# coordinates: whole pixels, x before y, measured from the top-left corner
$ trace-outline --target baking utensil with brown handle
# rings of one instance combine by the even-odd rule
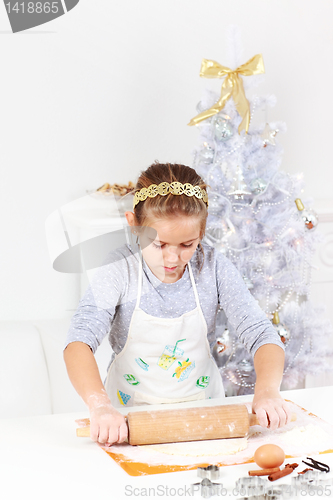
[[[207,407],[185,408],[180,409],[147,411],[129,412],[126,418],[128,427],[128,443],[132,445],[141,445],[203,440],[246,437],[249,431],[249,427],[255,425],[260,425],[255,414],[249,414],[246,405],[224,405]],[[90,437],[90,426],[76,428],[77,437]],[[296,420],[296,415],[292,414],[292,420]]]

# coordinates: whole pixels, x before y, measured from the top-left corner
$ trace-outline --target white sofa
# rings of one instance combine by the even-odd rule
[[[57,319],[31,322],[21,321],[0,321],[0,418],[7,418],[80,411],[87,410],[85,405],[70,383],[63,358],[63,348],[70,319]],[[104,339],[96,354],[96,358],[103,381],[106,376],[107,368],[112,352],[108,340]]]

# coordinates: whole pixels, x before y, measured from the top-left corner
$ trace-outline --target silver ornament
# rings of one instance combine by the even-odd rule
[[[280,323],[278,324],[273,324],[273,325],[280,337],[283,343],[290,339],[290,331],[284,324]]]
[[[206,237],[213,242],[215,243],[217,243],[221,241],[224,235],[224,231],[222,227],[220,226],[218,227],[213,227],[206,230]]]
[[[206,142],[203,144],[203,148],[202,148],[199,153],[201,161],[204,163],[208,164],[212,162],[214,158],[215,152],[213,148],[208,144]]]
[[[267,184],[263,179],[259,178],[251,181],[250,185],[250,189],[253,194],[257,195],[262,193],[266,189],[267,185]]]
[[[243,359],[239,364],[238,362],[237,368],[238,372],[244,377],[249,377],[253,373],[254,369],[253,365],[248,361],[245,359]]]
[[[212,125],[214,132],[216,138],[221,141],[224,142],[228,141],[233,135],[233,128],[229,122],[230,118],[225,115],[221,115],[223,116],[216,115],[212,120]]]
[[[237,200],[243,199],[245,195],[249,195],[253,194],[251,192],[247,190],[247,186],[244,180],[243,172],[239,166],[237,166],[233,184],[227,194],[231,196],[234,196],[234,199]]]
[[[311,209],[305,209],[301,211],[302,220],[303,219],[306,226],[309,230],[313,229],[317,226],[318,222],[318,216],[315,211],[314,211]]]
[[[213,356],[216,361],[218,366],[224,366],[231,356],[233,352],[232,349],[232,342],[229,331],[226,327],[221,336],[216,339],[216,343],[213,348]]]

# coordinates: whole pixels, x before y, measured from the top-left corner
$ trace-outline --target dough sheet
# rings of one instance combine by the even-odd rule
[[[146,445],[139,446],[139,448],[148,452],[156,452],[168,455],[195,457],[202,457],[222,455],[231,455],[243,450],[247,447],[247,438],[231,438],[229,439],[225,439],[209,440],[186,442]]]

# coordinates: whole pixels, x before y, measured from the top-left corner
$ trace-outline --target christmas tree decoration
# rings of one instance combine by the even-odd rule
[[[224,141],[228,141],[233,135],[233,129],[228,120],[230,120],[230,117],[226,115],[218,115],[212,119],[212,126],[214,127],[214,131],[215,137],[219,140]]]
[[[290,330],[284,325],[280,323],[279,315],[278,312],[274,312],[273,318],[272,322],[283,343],[290,339]]]
[[[296,206],[299,211],[303,211],[305,207],[304,206],[301,200],[302,199],[297,198],[295,201]]]
[[[260,194],[266,190],[267,184],[264,179],[259,178],[251,181],[250,185],[250,189],[252,193],[256,195]]]
[[[263,141],[263,147],[267,147],[268,144],[275,146],[276,145],[275,141],[275,137],[279,131],[278,129],[274,130],[271,129],[268,123],[266,123],[263,133],[262,132],[261,137]]]
[[[250,380],[246,381],[243,379],[250,379],[252,378],[253,370],[253,366],[251,362],[245,359],[243,359],[243,360],[239,362],[236,372],[241,380],[242,380],[243,385],[247,384],[247,386],[249,381]]]
[[[245,182],[244,183],[244,178],[242,170],[239,166],[237,166],[236,171],[236,173],[234,178],[234,182],[231,187],[227,194],[230,196],[233,196],[235,200],[239,200],[244,199],[244,196],[253,194],[248,190],[247,191],[247,186]]]
[[[224,366],[230,358],[232,354],[232,342],[229,331],[226,327],[221,336],[216,339],[216,343],[213,349],[213,355],[217,362],[218,366]]]
[[[232,97],[237,108],[238,113],[242,117],[242,121],[238,128],[239,133],[243,130],[248,131],[250,119],[250,106],[245,94],[242,80],[240,75],[249,76],[264,73],[264,64],[261,54],[253,57],[246,63],[233,70],[218,63],[212,60],[203,59],[201,67],[200,76],[207,78],[220,78],[225,77],[222,86],[220,99],[210,108],[202,112],[190,121],[188,125],[192,126],[196,125],[202,121],[215,115],[223,109],[227,101]]]
[[[304,221],[306,226],[309,230],[313,229],[317,226],[318,222],[318,217],[315,211],[314,211],[310,209],[305,209],[302,213],[302,217]]]
[[[299,198],[295,200],[295,201],[297,208],[301,213],[302,219],[303,219],[306,226],[309,230],[313,229],[317,226],[318,222],[318,217],[315,211],[314,211],[310,209],[305,209],[303,204],[301,200]]]
[[[281,169],[283,150],[276,137],[279,130],[283,131],[287,128],[282,122],[273,130],[266,121],[260,126],[251,125],[255,110],[266,109],[275,105],[275,96],[264,97],[253,95],[250,99],[248,90],[263,71],[262,56],[256,56],[250,60],[248,69],[238,64],[242,59],[239,51],[240,43],[235,37],[228,37],[232,44],[229,53],[234,64],[239,67],[234,71],[211,60],[202,61],[201,76],[208,78],[224,78],[220,98],[211,91],[202,98],[207,107],[189,123],[196,126],[199,133],[198,146],[196,150],[194,167],[208,185],[209,207],[205,237],[203,241],[222,253],[236,266],[250,292],[268,317],[274,319],[273,325],[285,347],[285,365],[282,388],[293,388],[309,374],[317,374],[324,370],[331,370],[333,353],[327,343],[333,329],[319,306],[314,307],[310,301],[311,275],[311,259],[320,237],[314,229],[319,221],[314,211],[303,206],[299,196],[304,186],[302,176],[289,174]],[[224,318],[216,323],[216,332],[217,343],[213,350],[228,395],[252,393],[256,377],[252,359],[241,342],[233,325]],[[216,133],[221,123],[217,120],[224,115],[231,117],[225,123],[235,132],[226,140],[224,133]],[[284,319],[280,323],[279,312]]]
[[[290,337],[290,332],[288,328],[285,325],[281,324],[277,324],[279,325],[274,325],[274,326],[282,341],[284,344]]]
[[[203,148],[201,149],[200,154],[201,159],[203,162],[208,164],[212,162],[214,158],[215,153],[213,148],[206,142],[203,143]]]

